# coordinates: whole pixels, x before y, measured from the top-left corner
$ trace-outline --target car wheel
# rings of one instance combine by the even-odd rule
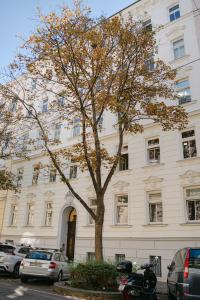
[[[60,271],[57,278],[57,282],[64,280],[63,279],[63,275],[62,271]]]
[[[14,268],[13,273],[14,278],[18,278],[19,276],[19,271],[20,265],[21,264],[17,263]]]
[[[21,277],[21,282],[23,283],[27,283],[28,282],[28,278],[24,277]]]

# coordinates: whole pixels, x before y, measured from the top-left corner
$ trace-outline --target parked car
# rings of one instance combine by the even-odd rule
[[[169,272],[168,273],[167,283],[168,287],[169,295],[175,296],[179,300],[185,300],[200,299],[200,248],[194,248],[189,247],[178,250],[171,263],[168,267]]]
[[[69,277],[69,271],[70,265],[67,258],[63,255],[61,251],[52,249],[37,249],[31,251],[22,261],[20,267],[20,275],[21,281],[25,283],[28,279],[41,278],[46,278],[52,281],[60,281]]]
[[[19,245],[1,244],[0,245],[0,272],[11,274],[18,278],[19,274],[19,270],[20,264],[22,260],[29,252],[31,248],[30,247],[30,246]]]

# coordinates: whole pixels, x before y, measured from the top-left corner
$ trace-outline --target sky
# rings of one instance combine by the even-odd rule
[[[39,7],[41,8],[43,13],[47,13],[53,10],[58,10],[60,5],[65,4],[72,6],[72,0],[0,0],[0,68],[5,67],[12,61],[16,53],[19,46],[22,42],[21,38],[18,36],[25,38],[34,31],[34,29],[36,26],[36,8]],[[113,14],[134,2],[134,0],[85,0],[84,3],[91,8],[94,16],[104,15],[107,17]]]

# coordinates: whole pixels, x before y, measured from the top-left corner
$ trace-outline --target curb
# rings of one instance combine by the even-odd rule
[[[79,297],[89,300],[121,300],[122,298],[121,293],[119,292],[107,292],[101,291],[87,290],[83,289],[75,288],[65,285],[65,282],[56,282],[55,284],[54,282],[53,290],[58,293],[63,295]]]

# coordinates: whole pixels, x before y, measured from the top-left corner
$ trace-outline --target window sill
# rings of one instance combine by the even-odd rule
[[[190,102],[182,103],[184,104],[179,104],[179,106],[183,106],[186,107],[197,103],[199,101],[195,100],[191,100]]]
[[[179,225],[184,226],[200,226],[200,221],[198,222],[190,222],[182,223]]]
[[[32,225],[26,225],[22,227],[29,228],[34,228],[34,226]]]
[[[114,225],[109,226],[112,228],[131,228],[132,226],[133,225],[123,224],[116,224]]]
[[[133,170],[132,169],[128,169],[126,170],[118,170],[117,169],[116,174],[123,174],[121,173],[125,174],[123,173],[129,173]]]
[[[150,223],[141,225],[144,227],[152,227],[150,226],[155,227],[165,227],[169,225],[164,223],[160,223],[156,222],[158,223],[154,222],[156,223]]]
[[[85,225],[82,227],[87,228],[94,228],[95,226],[95,224],[87,224],[89,225]]]
[[[190,57],[190,55],[186,54],[188,55],[185,55],[179,58],[171,60],[169,63],[170,65],[171,63],[171,65],[180,63],[186,59]]]
[[[47,226],[49,225],[42,225],[41,228],[53,228],[53,226],[51,225]]]
[[[17,225],[9,225],[6,227],[14,229],[17,228]]]
[[[196,156],[198,157],[195,157],[187,158],[176,161],[178,163],[184,163],[193,161],[200,160],[200,157]]]
[[[142,168],[147,168],[159,166],[163,166],[166,164],[164,163],[154,162],[156,163],[148,163],[148,164],[143,166]]]

